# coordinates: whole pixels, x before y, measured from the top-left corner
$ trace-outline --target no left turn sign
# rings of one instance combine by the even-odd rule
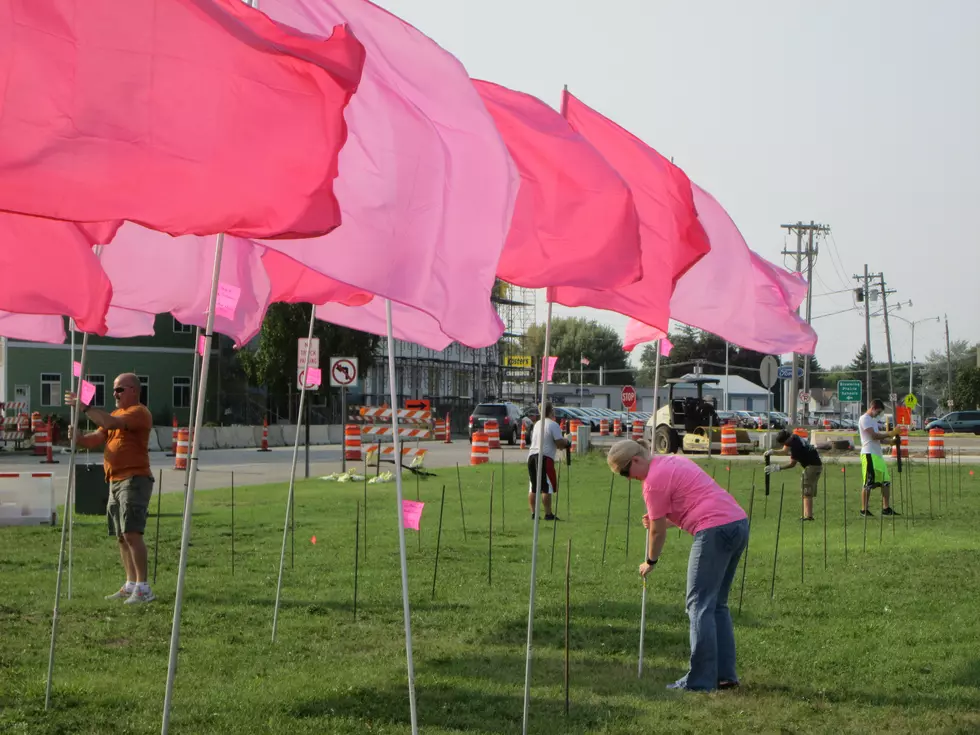
[[[346,387],[351,385],[356,382],[358,375],[358,359],[355,357],[334,357],[330,359],[330,387]]]

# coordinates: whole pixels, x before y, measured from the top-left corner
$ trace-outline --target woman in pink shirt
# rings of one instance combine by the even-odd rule
[[[746,514],[736,501],[696,464],[686,457],[677,455],[651,455],[645,447],[634,441],[619,441],[610,449],[607,460],[610,469],[617,474],[642,481],[647,514],[642,521],[649,530],[647,559],[638,570],[644,578],[657,564],[665,542],[668,525],[675,525],[694,536],[688,565],[686,607],[690,620],[691,657],[689,672],[667,688],[705,691],[738,687],[734,631],[728,604],[729,591],[742,553],[747,544],[749,528]]]

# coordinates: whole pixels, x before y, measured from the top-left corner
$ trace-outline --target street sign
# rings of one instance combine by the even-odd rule
[[[913,410],[917,407],[918,403],[917,397],[911,393],[905,396],[904,401],[905,406],[911,410]]]
[[[320,368],[319,353],[319,338],[313,338],[312,343],[309,349],[309,364],[306,366],[307,352],[307,345],[308,339],[299,337],[298,342],[297,364],[299,368],[305,367]]]
[[[896,422],[898,425],[911,426],[912,422],[911,413],[911,409],[903,406],[895,406],[895,412]]]
[[[763,358],[760,368],[760,374],[762,383],[767,389],[771,389],[778,380],[779,365],[777,360],[770,355]],[[791,375],[791,368],[788,376]]]
[[[621,400],[624,407],[629,410],[633,410],[636,405],[636,392],[634,387],[630,386],[624,386],[621,393]]]
[[[889,400],[891,403],[895,403],[898,399],[898,395],[895,393],[891,393],[889,396]]]
[[[784,365],[779,367],[777,373],[779,379],[785,380],[791,378],[793,374],[792,365]],[[797,367],[797,377],[803,377],[804,372],[802,367]]]
[[[305,388],[309,390],[318,388],[321,385],[322,379],[320,368],[312,367],[307,369],[301,366],[297,368],[297,390],[303,390],[304,386],[304,379],[306,382]]]
[[[810,399],[810,394],[804,391],[800,391],[799,396],[798,395],[800,403],[805,403],[803,404],[809,403]]]
[[[533,367],[533,357],[529,355],[512,355],[504,357],[504,367],[532,369]]]
[[[948,409],[949,408],[953,408],[954,406],[954,401],[951,399],[950,398],[947,402]]]
[[[861,403],[863,392],[862,394],[863,385],[860,380],[839,380],[837,385],[838,401],[842,403]]]
[[[355,357],[331,357],[329,367],[330,387],[344,387],[349,386],[355,382],[358,376],[358,359]]]

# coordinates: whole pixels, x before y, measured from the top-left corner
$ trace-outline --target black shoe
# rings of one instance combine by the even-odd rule
[[[874,515],[871,511],[863,510],[859,512],[861,516],[874,517]]]
[[[558,521],[560,520],[556,515],[552,514],[546,514],[545,519],[547,521]]]
[[[899,516],[900,514],[889,507],[890,508],[884,508],[880,513],[884,516]]]
[[[531,513],[531,520],[534,520],[535,516],[535,514],[533,513]]]

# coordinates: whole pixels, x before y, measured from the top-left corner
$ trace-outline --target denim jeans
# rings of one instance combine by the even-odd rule
[[[676,684],[690,690],[715,690],[719,681],[737,681],[735,640],[732,620],[728,605],[729,592],[742,554],[748,542],[749,526],[747,518],[701,531],[696,534],[690,555],[688,568],[686,608],[690,621],[691,658],[689,672]]]

